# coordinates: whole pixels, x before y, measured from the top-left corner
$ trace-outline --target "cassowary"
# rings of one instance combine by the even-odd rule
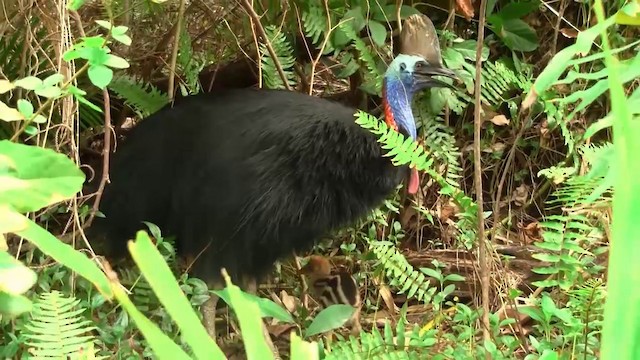
[[[213,93],[203,93],[182,99],[174,108],[166,107],[140,122],[117,148],[113,157],[109,176],[111,181],[104,191],[100,209],[106,217],[95,219],[92,229],[106,236],[106,258],[116,259],[126,254],[126,241],[134,237],[137,230],[144,229],[143,220],[158,225],[165,235],[175,235],[178,253],[193,262],[191,272],[217,289],[223,285],[219,269],[225,268],[234,282],[254,288],[256,279],[269,272],[275,261],[289,254],[310,249],[320,237],[363,218],[384,200],[411,171],[408,189],[413,193],[418,189],[418,174],[405,167],[396,167],[385,157],[375,135],[355,123],[355,109],[330,101],[300,93],[276,90],[238,89]],[[411,103],[413,94],[424,88],[450,86],[432,76],[455,77],[452,72],[442,67],[439,61],[430,63],[420,56],[401,54],[394,59],[385,74],[383,100],[386,123],[416,140],[417,134]],[[213,299],[203,309],[207,327],[211,331],[213,319],[206,319],[217,300]]]
[[[332,270],[330,262],[324,257],[316,255],[311,255],[308,262],[299,272],[305,275],[309,278],[309,284],[311,293],[320,303],[325,308],[335,304],[350,305],[357,309],[347,323],[351,328],[351,332],[354,336],[361,331],[360,316],[361,299],[358,284],[352,275],[345,271],[338,271],[332,274]]]

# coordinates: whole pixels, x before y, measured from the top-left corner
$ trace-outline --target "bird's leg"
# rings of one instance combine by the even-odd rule
[[[356,337],[359,335],[362,330],[360,319],[361,309],[362,308],[358,307],[355,312],[353,316],[350,320],[351,329],[350,334]]]
[[[206,302],[201,305],[201,310],[203,317],[203,324],[206,328],[207,332],[215,341],[216,339],[216,328],[215,324],[216,320],[216,310],[217,304],[219,297],[211,292],[210,297]],[[219,283],[212,283],[208,284],[209,290],[217,290],[222,288]]]
[[[271,350],[275,360],[281,359],[280,355],[278,350],[273,343],[270,335],[266,326],[265,322],[261,319],[262,332],[267,344]],[[257,296],[257,280],[253,277],[247,277],[243,279],[244,287],[246,292]]]

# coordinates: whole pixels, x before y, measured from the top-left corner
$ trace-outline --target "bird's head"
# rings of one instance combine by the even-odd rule
[[[433,77],[435,76],[442,76],[452,78],[457,78],[455,73],[439,64],[432,64],[427,60],[420,56],[415,55],[399,54],[392,62],[386,71],[384,79],[387,86],[391,83],[396,83],[401,86],[410,96],[416,92],[427,88],[438,87],[446,87],[453,88],[452,85]]]
[[[324,257],[316,255],[309,256],[308,262],[305,266],[300,269],[300,274],[312,276],[326,276],[330,275],[331,271],[331,265],[329,261]]]
[[[429,88],[438,87],[448,87],[453,88],[453,86],[443,81],[436,79],[435,76],[442,76],[450,78],[457,78],[454,72],[442,66],[439,57],[439,48],[434,49],[434,55],[430,61],[421,56],[415,55],[400,54],[392,61],[385,74],[383,88],[383,102],[385,118],[387,125],[404,134],[410,136],[413,140],[417,140],[417,128],[411,107],[411,102],[414,94],[418,91]],[[415,169],[411,171],[408,189],[411,195],[417,191],[419,180],[418,174]]]

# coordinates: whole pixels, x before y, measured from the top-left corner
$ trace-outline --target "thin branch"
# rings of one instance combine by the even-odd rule
[[[273,48],[269,39],[266,35],[264,28],[261,23],[258,15],[253,8],[249,0],[243,0],[242,4],[245,9],[255,24],[255,27],[259,35],[263,40],[268,51],[274,62],[276,68],[283,82],[284,86],[286,90],[291,91],[287,78],[285,74],[277,56]]]
[[[491,338],[491,330],[489,316],[489,293],[490,283],[488,257],[488,251],[485,236],[485,225],[483,213],[483,197],[481,153],[481,129],[482,125],[481,110],[481,89],[482,74],[481,70],[482,62],[482,52],[484,40],[484,32],[486,12],[486,0],[481,0],[480,8],[476,57],[474,93],[475,97],[474,120],[474,178],[476,198],[478,209],[478,221],[477,238],[479,242],[478,247],[478,256],[480,268],[481,296],[481,304],[483,309],[482,320],[482,325],[483,339],[488,342]],[[487,352],[487,358],[490,359],[490,354]]]
[[[100,202],[104,189],[109,181],[109,166],[111,143],[112,128],[111,124],[110,101],[110,97],[106,86],[103,90],[104,110],[104,144],[102,152],[103,159],[102,174],[98,189],[95,193],[96,197],[94,201],[90,215],[85,226],[89,227],[91,224],[99,207]],[[87,37],[83,27],[81,18],[77,11],[71,11],[70,14],[72,15],[78,26],[79,31],[82,37]],[[81,70],[81,71],[90,65],[87,63]],[[67,82],[69,83],[74,80],[71,79]],[[113,22],[112,17],[109,21]],[[107,41],[105,38],[105,45]]]
[[[179,47],[179,43],[181,35],[182,25],[183,20],[185,11],[185,0],[181,0],[179,8],[173,47],[171,56],[170,65],[170,71],[168,85],[168,91],[169,97],[172,101],[174,98],[174,85],[176,69],[177,58]]]

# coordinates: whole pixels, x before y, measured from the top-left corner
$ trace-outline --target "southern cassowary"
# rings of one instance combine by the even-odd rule
[[[110,174],[111,183],[106,187],[100,209],[107,218],[96,218],[93,227],[106,236],[107,256],[112,259],[126,254],[126,241],[134,237],[137,230],[145,228],[141,221],[148,221],[158,225],[165,235],[175,235],[178,252],[182,257],[194,261],[191,271],[214,288],[223,285],[219,269],[225,267],[233,281],[246,286],[270,270],[276,260],[297,251],[309,250],[320,237],[363,218],[383,201],[410,172],[407,167],[394,167],[384,155],[375,135],[355,124],[355,110],[337,103],[300,93],[276,90],[242,89],[194,95],[183,99],[173,108],[164,108],[141,122],[132,130],[113,156]],[[448,85],[431,77],[439,75],[454,77],[453,73],[437,63],[431,63],[418,56],[401,54],[392,61],[384,77],[384,105],[386,122],[416,140],[416,126],[411,109],[412,95],[420,89]],[[419,176],[413,171],[409,181],[409,192],[416,192]]]

